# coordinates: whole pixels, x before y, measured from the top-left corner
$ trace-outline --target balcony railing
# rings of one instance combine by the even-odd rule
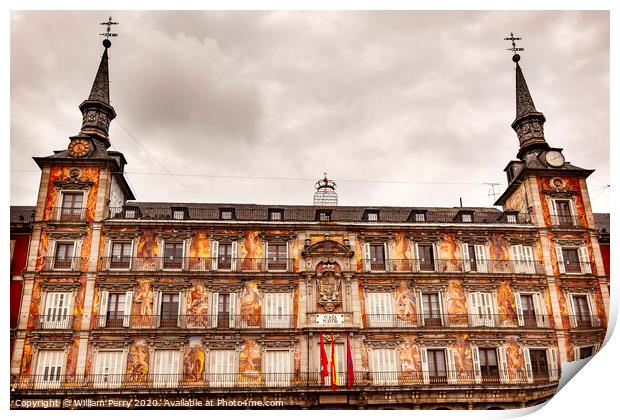
[[[601,318],[596,315],[582,314],[580,315],[569,315],[569,322],[572,329],[584,329],[597,328],[601,326]]]
[[[384,260],[363,260],[364,268],[367,272],[399,272],[408,273],[415,272],[458,273],[477,273],[500,274],[544,274],[544,264],[540,261],[504,260],[484,260],[442,259],[388,259]]]
[[[54,257],[45,257],[43,261],[42,271],[79,271],[83,260],[83,258],[79,257],[64,258]]]
[[[34,321],[36,328],[41,329],[71,329],[73,325],[73,316],[69,314],[57,314],[53,315],[40,315],[34,317]]]
[[[542,314],[538,315],[530,314],[525,314],[521,317],[515,318],[501,314],[484,314],[465,313],[461,314],[444,314],[431,317],[427,315],[419,314],[411,316],[394,314],[363,314],[364,327],[371,328],[431,328],[435,327],[450,328],[515,328],[519,327],[534,328],[549,328],[549,316]]]
[[[381,211],[380,219],[376,223],[386,222],[395,223],[455,223],[478,224],[530,224],[530,219],[528,213],[522,213],[491,211],[473,211],[470,220],[464,220],[462,211],[456,210],[430,210],[421,215],[410,209],[386,209]],[[216,207],[206,208],[188,207],[182,218],[176,217],[173,207],[150,207],[134,206],[130,204],[124,207],[115,207],[109,208],[108,219],[125,220],[162,220],[179,221],[188,220],[217,221],[221,220],[220,209]],[[234,220],[243,221],[297,222],[317,221],[317,207],[299,208],[284,208],[282,218],[278,220],[270,220],[268,208],[266,206],[262,208],[234,208]],[[339,222],[362,222],[367,221],[364,216],[364,209],[334,208],[331,212],[329,219],[324,221]]]
[[[61,221],[74,222],[81,221],[85,220],[86,208],[71,208],[59,207],[50,208],[49,219],[51,221]]]
[[[560,262],[560,272],[567,274],[587,274],[592,273],[592,267],[590,262],[563,261],[565,262]]]
[[[581,227],[581,221],[579,216],[551,214],[550,217],[552,226],[565,227]]]
[[[331,392],[330,378],[326,377],[323,385],[320,372],[274,373],[207,373],[199,376],[179,374],[147,374],[141,375],[131,374],[45,375],[15,376],[11,378],[11,389],[16,390],[89,389],[144,390],[155,388],[180,389],[217,389],[221,388],[236,389],[301,388],[310,390]],[[546,370],[529,376],[522,372],[505,372],[497,369],[497,374],[486,374],[470,371],[452,371],[442,370],[438,372],[423,371],[409,372],[388,371],[354,372],[351,388],[375,386],[395,386],[402,387],[455,385],[472,386],[486,385],[492,387],[504,385],[524,385],[538,383],[555,383],[559,372]],[[348,389],[346,372],[338,372],[338,389]]]
[[[136,271],[175,271],[196,272],[219,271],[262,272],[291,272],[293,267],[292,259],[286,258],[235,258],[223,257],[213,258],[191,257],[127,257],[113,256],[111,257],[101,257],[100,262],[100,270],[116,270],[121,271],[125,270]]]
[[[217,315],[182,315],[178,316],[146,315],[131,315],[115,314],[111,316],[107,315],[99,315],[97,324],[98,328],[126,328],[141,329],[164,328],[202,328],[249,329],[272,328],[295,328],[295,317],[292,315],[258,315],[254,316],[219,314]]]

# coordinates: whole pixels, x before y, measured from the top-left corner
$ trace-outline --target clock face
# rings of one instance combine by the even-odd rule
[[[84,157],[89,153],[90,149],[90,142],[84,139],[76,139],[71,141],[69,145],[68,150],[69,154],[74,157]]]
[[[564,156],[558,151],[550,151],[546,153],[545,158],[548,164],[554,167],[561,167],[565,162]]]

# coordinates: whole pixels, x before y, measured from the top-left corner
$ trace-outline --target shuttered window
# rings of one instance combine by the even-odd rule
[[[482,292],[473,292],[469,294],[469,303],[470,321],[473,326],[486,326],[491,327],[495,326],[493,299],[492,293]]]
[[[393,317],[393,306],[391,293],[387,292],[372,292],[367,294],[367,307],[368,327],[378,327],[391,326],[391,322]]]
[[[154,353],[154,361],[152,373],[153,375],[153,385],[160,387],[172,387],[178,385],[179,363],[179,358],[180,352],[177,350],[156,350]]]
[[[104,388],[109,387],[116,387],[120,385],[122,381],[122,372],[124,351],[98,351],[96,357],[93,382],[95,386]]]
[[[519,244],[518,245],[514,245],[509,248],[510,256],[513,261],[514,269],[515,273],[534,273],[534,261],[533,250],[532,246],[528,246]]]
[[[396,350],[388,348],[384,349],[372,349],[371,353],[372,357],[372,380],[374,385],[393,385],[398,384],[398,377],[399,373],[398,370]]]
[[[45,387],[59,384],[61,380],[63,362],[65,353],[62,351],[40,351],[38,356],[37,371],[37,377],[35,381],[37,386]]]
[[[233,350],[212,350],[210,353],[210,368],[208,378],[210,386],[219,387],[231,386],[235,384],[236,378],[236,357],[235,359],[236,352]]]
[[[264,296],[265,320],[265,324],[267,328],[289,328],[291,325],[291,299],[289,293],[266,293]]]
[[[264,376],[267,386],[285,386],[290,384],[292,378],[291,359],[291,353],[287,350],[269,350],[265,352]]]
[[[52,292],[47,293],[43,319],[42,322],[42,327],[52,329],[64,329],[69,327],[71,294],[68,292]]]

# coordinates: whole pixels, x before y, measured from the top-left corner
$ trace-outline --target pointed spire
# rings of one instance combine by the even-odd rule
[[[108,49],[112,44],[107,38],[103,43],[104,51],[88,99],[81,103],[79,108],[83,116],[82,126],[80,131],[80,135],[87,135],[103,141],[107,148],[109,146],[108,133],[110,121],[116,117],[115,109],[109,104],[109,82],[108,59]]]
[[[521,159],[527,152],[542,149],[546,149],[549,147],[544,137],[544,124],[546,120],[545,116],[540,112],[536,110],[534,103],[521,68],[519,64],[520,54],[514,54],[512,59],[516,64],[516,117],[511,126],[517,134],[519,139],[520,147],[517,157]]]

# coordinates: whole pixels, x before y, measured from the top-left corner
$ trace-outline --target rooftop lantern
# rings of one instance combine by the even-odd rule
[[[338,196],[335,190],[336,189],[336,185],[334,181],[327,178],[327,174],[324,172],[324,178],[318,181],[315,185],[316,191],[314,194],[313,206],[338,206]]]

